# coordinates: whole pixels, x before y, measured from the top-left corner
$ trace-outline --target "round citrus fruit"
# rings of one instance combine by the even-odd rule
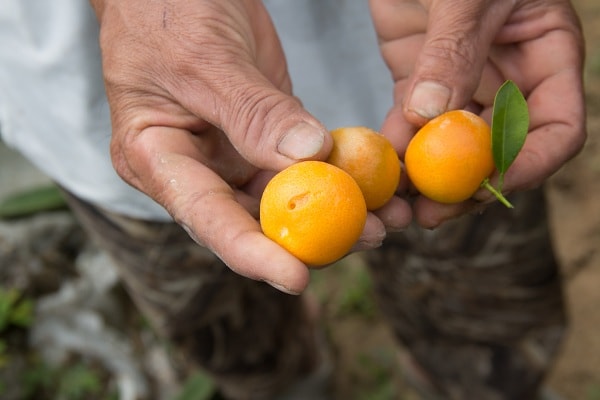
[[[341,168],[352,176],[358,184],[364,196],[368,210],[376,210],[389,201],[394,194],[398,186],[401,173],[400,161],[395,150],[387,138],[375,131],[365,127],[343,127],[331,131],[334,143],[327,162]]]
[[[405,156],[405,166],[408,177],[420,193],[435,201],[448,204],[461,202],[471,197],[479,188],[481,184],[494,170],[494,164],[491,143],[491,133],[489,125],[479,116],[464,110],[454,110],[445,113],[429,121],[417,132],[408,145]]]
[[[333,262],[346,255],[359,238],[366,222],[367,212],[365,202],[359,187],[349,174],[334,166],[321,161],[304,161],[292,165],[275,175],[268,183],[263,193],[260,204],[260,224],[265,235],[280,245],[309,266],[322,266]]]

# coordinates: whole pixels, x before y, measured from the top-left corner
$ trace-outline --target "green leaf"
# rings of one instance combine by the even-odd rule
[[[66,208],[66,202],[60,190],[57,186],[51,185],[47,186],[37,187],[27,191],[18,193],[0,201],[0,218],[15,218],[29,215],[40,212]]]
[[[18,304],[16,304],[12,312],[11,317],[11,323],[18,326],[23,327],[29,327],[33,321],[34,312],[33,301],[30,299],[21,299]]]
[[[24,298],[21,292],[14,288],[6,289],[0,288],[0,333],[2,333],[8,326],[13,325],[24,327],[28,327],[33,320],[34,311],[33,313],[34,305],[31,299]]]
[[[58,398],[71,399],[76,400],[90,398],[94,394],[98,393],[101,389],[101,384],[99,376],[89,367],[83,364],[77,364],[68,368],[59,379]]]
[[[209,400],[216,394],[216,386],[209,376],[201,372],[197,372],[186,381],[183,388],[176,398],[178,400]]]
[[[15,305],[19,298],[19,293],[16,289],[12,288],[7,290],[0,288],[0,334],[7,327],[12,323],[11,319],[13,310]]]
[[[492,132],[492,150],[496,167],[500,174],[500,181],[498,185],[499,192],[502,187],[503,176],[514,161],[524,144],[529,127],[529,116],[527,102],[517,86],[513,82],[509,80],[502,85],[496,94],[494,102],[491,128]]]

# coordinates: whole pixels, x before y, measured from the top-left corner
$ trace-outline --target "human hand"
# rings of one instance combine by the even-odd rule
[[[381,51],[394,79],[394,106],[387,116],[382,132],[391,140],[402,155],[416,128],[435,116],[452,109],[465,108],[480,114],[490,122],[495,92],[506,79],[513,80],[525,95],[530,111],[530,130],[523,149],[505,176],[503,189],[507,192],[531,189],[541,184],[581,149],[586,138],[584,96],[582,84],[583,40],[578,20],[569,0],[535,0],[501,1],[466,0],[462,1],[370,0],[371,11],[380,42]],[[418,195],[413,206],[415,220],[424,227],[434,227],[451,218],[479,209],[495,199],[488,191],[480,190],[469,201],[452,205],[442,205]]]
[[[282,49],[270,19],[260,0],[184,1],[164,2],[92,0],[99,20],[103,67],[113,126],[111,153],[116,170],[125,180],[163,205],[197,242],[215,253],[235,272],[253,279],[262,280],[286,292],[300,293],[308,283],[309,274],[305,265],[262,234],[257,220],[259,199],[266,182],[274,173],[299,160],[326,158],[331,148],[331,137],[321,123],[304,110],[299,101],[291,95],[291,86]],[[386,231],[381,219],[371,215],[360,242],[366,248],[378,245]]]

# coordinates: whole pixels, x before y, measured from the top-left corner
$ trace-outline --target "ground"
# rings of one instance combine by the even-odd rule
[[[153,336],[128,302],[113,275],[98,267],[107,260],[90,245],[68,213],[60,211],[13,221],[0,222],[0,280],[5,288],[7,283],[27,294],[35,294],[35,319],[19,326],[7,328],[2,308],[7,292],[0,292],[0,398],[40,398],[42,393],[62,393],[63,398],[116,398],[115,393],[153,393],[174,393],[172,372],[167,367],[166,347]],[[600,73],[600,22],[600,3],[596,0],[578,0],[573,2],[580,12],[587,40],[587,56],[585,82],[588,107],[588,140],[582,152],[548,181],[547,188],[550,203],[552,231],[564,278],[570,323],[569,335],[553,368],[546,380],[546,385],[568,400],[600,400],[600,394],[600,275]],[[399,367],[397,348],[372,299],[370,281],[358,255],[346,260],[342,265],[315,273],[311,288],[322,305],[326,333],[338,365],[335,376],[336,399],[417,399]],[[25,173],[32,168],[15,154],[0,147],[0,195],[47,183],[47,178],[35,173]],[[56,364],[49,368],[30,354],[20,357],[17,352],[35,350]],[[192,390],[201,387],[210,392],[210,385],[196,377]],[[9,270],[10,262],[20,266],[21,270]],[[25,376],[29,386],[15,383]],[[69,364],[69,368],[55,366]]]

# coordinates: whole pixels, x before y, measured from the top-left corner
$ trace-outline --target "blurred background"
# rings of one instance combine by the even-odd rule
[[[87,238],[68,211],[52,182],[23,159],[0,143],[0,399],[164,399],[219,399],[210,380],[200,372],[178,385],[178,372],[170,367],[169,345],[158,340],[132,306],[121,288],[109,261]],[[589,139],[583,151],[547,182],[552,224],[557,253],[562,263],[570,320],[570,332],[557,363],[547,378],[546,385],[568,400],[600,400],[600,199],[600,45],[600,2],[596,0],[578,0],[573,2],[579,11],[587,39],[586,85]],[[326,333],[332,344],[337,366],[334,384],[337,399],[418,399],[399,368],[397,347],[380,317],[372,296],[371,281],[358,254],[341,261],[344,265],[315,272],[311,288],[323,306]]]

